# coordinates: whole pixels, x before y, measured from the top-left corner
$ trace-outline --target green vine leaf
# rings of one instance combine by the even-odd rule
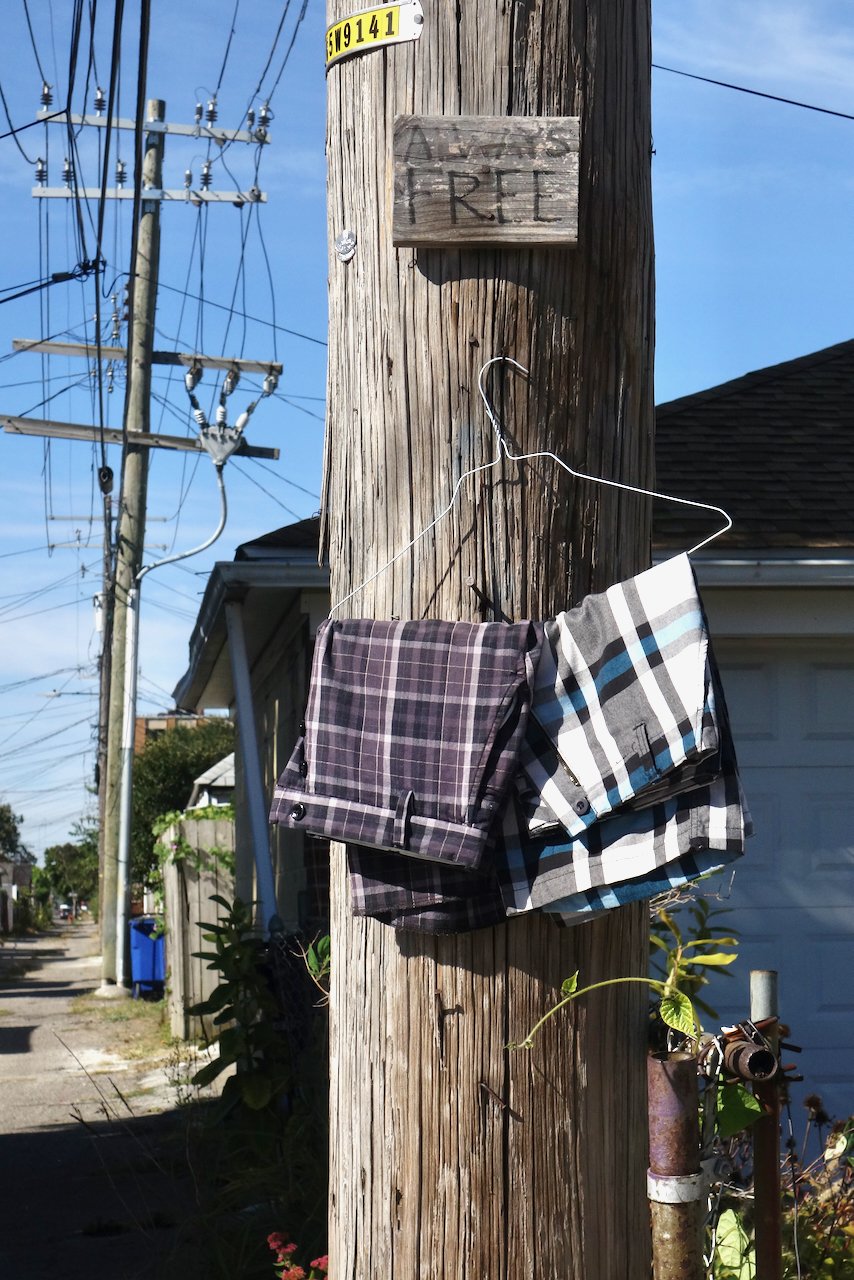
[[[683,993],[677,990],[672,990],[662,996],[659,1008],[660,1015],[665,1024],[685,1035],[692,1038],[696,1035],[696,1018],[691,1000]]]
[[[563,997],[567,997],[571,996],[576,992],[578,984],[579,970],[561,983],[561,993]]]

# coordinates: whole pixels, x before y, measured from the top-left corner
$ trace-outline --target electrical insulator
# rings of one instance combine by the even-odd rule
[[[208,427],[206,416],[201,408],[198,408],[193,411],[193,416],[197,424],[200,429]]]
[[[184,178],[184,185],[185,189],[189,190],[192,186],[192,182],[193,178],[191,169],[185,169]]]
[[[72,161],[67,157],[66,157],[63,164],[62,173],[63,182],[68,188],[74,182],[74,166]]]
[[[202,166],[200,180],[201,189],[206,190],[210,188],[212,180],[212,166],[211,161],[207,160]]]
[[[216,411],[215,420],[217,427],[222,427],[226,425],[227,417],[227,411],[225,405],[218,405]]]
[[[125,162],[119,159],[116,164],[115,180],[118,187],[122,187],[125,185],[127,174],[127,167]]]
[[[203,370],[201,366],[197,364],[190,367],[185,374],[185,386],[189,394],[193,392],[201,379]]]
[[[275,371],[271,371],[265,376],[262,387],[262,394],[269,397],[277,388],[279,379],[278,375]]]
[[[195,105],[194,117],[196,124],[200,124],[203,117],[204,109],[201,102],[197,101]]]
[[[228,370],[224,378],[222,391],[224,396],[230,396],[239,382],[240,372],[236,367]]]
[[[45,186],[47,181],[47,166],[45,161],[40,157],[36,160],[35,171],[35,181],[41,186]]]
[[[247,128],[251,131],[254,127],[256,118],[254,109],[250,108],[247,113]]]
[[[40,99],[42,106],[46,108],[52,105],[53,97],[50,84],[49,86],[46,82],[43,82]]]
[[[102,596],[97,594],[93,597],[94,621],[94,630],[98,633],[102,633],[104,628],[104,615],[103,600]]]
[[[261,126],[266,128],[273,119],[273,113],[269,106],[269,103],[265,102],[260,109],[258,119]]]
[[[245,411],[239,415],[235,423],[235,430],[240,433],[245,429],[249,421],[250,415],[250,411]]]
[[[205,118],[208,123],[211,124],[215,123],[218,115],[216,98],[215,97],[208,100],[208,101],[205,113]]]
[[[101,115],[104,111],[106,107],[106,97],[102,88],[100,86],[96,88],[94,99],[94,109],[97,115]]]

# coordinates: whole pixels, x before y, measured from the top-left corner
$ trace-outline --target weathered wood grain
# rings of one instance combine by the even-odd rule
[[[335,600],[344,597],[436,517],[463,471],[495,458],[494,440],[477,395],[477,373],[486,359],[505,352],[530,369],[530,378],[495,374],[489,383],[509,435],[520,450],[552,449],[582,470],[644,485],[652,480],[652,249],[650,201],[649,4],[643,0],[426,0],[422,39],[338,64],[328,75],[329,391],[323,515]],[[639,1280],[648,1275],[645,1190],[644,995],[639,985],[602,991],[549,1026],[531,1054],[505,1051],[545,1011],[563,978],[579,968],[585,982],[645,970],[646,922],[642,906],[569,931],[540,915],[457,938],[425,939],[349,918],[343,851],[333,854],[334,983],[332,996],[330,1252],[335,1280]],[[451,515],[339,612],[339,616],[545,617],[649,563],[649,510],[643,500],[571,480],[545,461],[519,467],[505,463],[465,483]],[[577,248],[397,249],[393,244],[393,121],[398,114],[580,118],[579,239]],[[356,255],[343,265],[331,246],[344,226],[358,234]],[[328,21],[346,17],[347,0],[328,0]]]
[[[393,136],[394,172],[394,201],[392,239],[395,246],[452,247],[462,245],[565,245],[577,242],[578,222],[579,122],[576,118],[462,117],[397,116]]]

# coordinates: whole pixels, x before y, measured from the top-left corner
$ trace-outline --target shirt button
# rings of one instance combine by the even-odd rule
[[[306,725],[304,720],[299,722],[298,727],[298,731],[299,735],[304,736],[306,731]]]
[[[303,759],[299,765],[299,772],[302,777],[306,777],[308,772],[308,766],[307,761]]]
[[[298,821],[305,817],[306,810],[305,805],[298,803],[291,808],[289,816],[293,821]]]
[[[590,803],[585,799],[580,799],[575,801],[573,806],[577,814],[581,816],[586,815],[590,809]]]

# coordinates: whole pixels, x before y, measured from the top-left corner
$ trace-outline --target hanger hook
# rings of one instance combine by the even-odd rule
[[[492,365],[499,363],[503,363],[511,365],[527,377],[530,371],[516,360],[505,355],[500,355],[491,358],[481,367],[478,377],[478,389],[489,420],[500,446],[506,449],[504,431],[497,414],[485,390],[484,381],[485,375]]]

